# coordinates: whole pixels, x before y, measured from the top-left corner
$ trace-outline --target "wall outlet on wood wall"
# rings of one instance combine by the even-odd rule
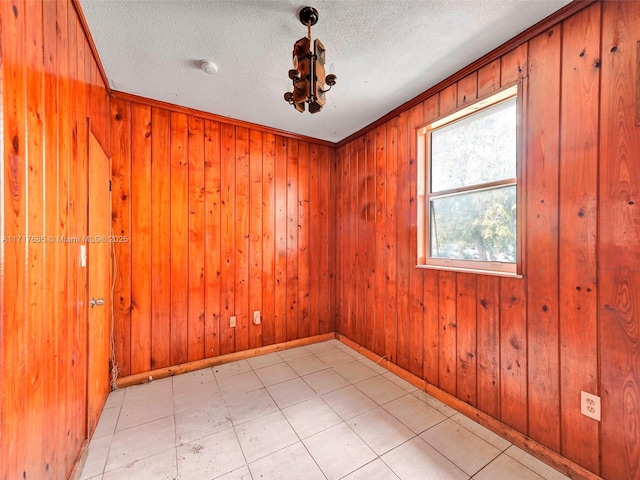
[[[587,392],[581,391],[581,413],[598,421],[602,420],[601,419],[601,400],[598,396],[591,394]]]
[[[230,328],[236,328],[237,318],[234,314],[234,316],[230,316],[230,325],[229,323]]]

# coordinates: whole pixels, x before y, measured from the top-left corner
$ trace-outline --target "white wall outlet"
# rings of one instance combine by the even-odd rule
[[[601,398],[595,395],[591,394],[587,392],[581,391],[581,413],[584,415],[599,421],[601,420]]]
[[[237,323],[237,318],[234,314],[234,316],[230,316],[230,328],[235,328]]]
[[[254,311],[253,314],[253,322],[256,326],[257,325],[261,323],[261,320],[260,311]]]

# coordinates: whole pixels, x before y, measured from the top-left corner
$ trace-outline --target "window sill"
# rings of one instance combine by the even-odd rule
[[[499,271],[495,270],[490,270],[478,268],[478,269],[473,268],[459,267],[453,266],[433,265],[417,264],[416,268],[435,270],[458,272],[504,277],[510,278],[523,279],[524,275],[512,272]]]

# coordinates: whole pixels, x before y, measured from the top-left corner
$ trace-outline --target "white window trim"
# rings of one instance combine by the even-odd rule
[[[525,117],[523,80],[517,83],[507,86],[453,112],[421,126],[416,129],[417,134],[418,170],[417,186],[418,190],[417,217],[417,251],[418,255],[416,267],[422,268],[522,278],[524,234],[522,226],[525,218],[523,205],[524,197],[522,190],[522,154],[523,150],[522,139],[523,121]],[[428,202],[430,195],[428,188],[428,181],[430,162],[428,156],[430,151],[429,140],[431,131],[447,124],[508,99],[517,96],[516,161],[516,178],[493,183],[498,185],[503,184],[515,184],[517,208],[516,262],[512,263],[438,258],[429,256],[430,214]]]

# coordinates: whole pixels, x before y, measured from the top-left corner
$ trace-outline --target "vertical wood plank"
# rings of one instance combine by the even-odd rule
[[[385,124],[375,129],[375,250],[375,262],[376,268],[375,291],[383,293],[386,282],[386,268],[385,259],[386,255],[385,234],[386,206],[386,158],[387,132]],[[380,355],[385,355],[385,341],[386,317],[387,313],[385,301],[382,295],[377,295],[375,305],[375,323],[374,352]]]
[[[28,266],[26,283],[28,299],[26,343],[30,346],[26,355],[26,391],[22,400],[25,410],[29,416],[28,421],[22,428],[28,441],[26,463],[28,477],[45,477],[45,467],[43,434],[45,426],[45,385],[46,371],[43,364],[43,353],[46,346],[45,307],[46,296],[45,275],[46,242],[36,243],[28,243]],[[45,193],[42,188],[47,176],[45,161],[44,121],[45,117],[44,102],[43,35],[43,5],[35,2],[24,2],[25,11],[18,18],[29,19],[26,31],[26,56],[27,60],[26,81],[26,129],[28,144],[23,143],[28,157],[28,170],[26,190],[28,211],[26,235],[37,237],[45,236]],[[0,281],[0,298],[5,293]],[[0,371],[2,378],[10,378],[10,373],[6,376]],[[0,455],[0,463],[7,461]],[[4,311],[4,301],[0,310]],[[80,424],[80,434],[84,432]],[[6,387],[2,386],[0,390],[5,391]],[[0,257],[4,259],[1,249]],[[2,149],[3,159],[5,154]]]
[[[310,274],[309,267],[309,232],[310,224],[309,219],[310,215],[309,210],[310,205],[309,198],[309,179],[310,155],[309,144],[306,142],[299,142],[299,149],[298,180],[297,200],[298,208],[298,250],[296,254],[298,261],[298,286],[297,290],[298,298],[298,338],[308,337],[311,327],[310,308],[309,299],[310,301],[309,278]]]
[[[416,268],[417,255],[417,214],[418,193],[417,182],[418,170],[417,166],[418,160],[418,153],[416,139],[416,128],[425,122],[425,113],[431,113],[438,100],[438,96],[432,97],[430,101],[421,103],[410,110],[409,117],[408,141],[409,145],[409,168],[407,168],[409,197],[409,205],[406,212],[406,222],[408,226],[409,244],[408,260],[409,270],[409,337],[410,341],[409,352],[409,371],[416,375],[422,375],[424,368],[424,301],[423,297],[424,289],[424,270]]]
[[[262,291],[263,312],[262,341],[263,346],[275,343],[275,260],[276,256],[275,243],[276,236],[275,223],[276,215],[275,162],[276,136],[271,133],[263,133],[262,175],[262,203],[263,207],[262,218],[262,246],[263,250]]]
[[[335,204],[336,209],[335,214],[336,227],[335,240],[336,245],[334,249],[335,255],[336,275],[334,283],[335,306],[334,315],[336,319],[336,330],[339,334],[344,332],[343,321],[343,294],[344,284],[343,280],[344,276],[343,263],[344,254],[343,243],[345,239],[344,216],[344,190],[342,173],[342,166],[344,162],[344,147],[337,148],[335,160],[332,171],[335,194],[336,199]]]
[[[439,294],[438,303],[439,325],[439,387],[443,390],[453,395],[457,394],[456,386],[457,364],[456,358],[457,346],[456,347],[457,335],[456,302],[456,273],[443,271],[439,275],[439,283],[438,290]]]
[[[424,293],[424,315],[423,346],[424,350],[423,371],[424,379],[431,384],[438,386],[440,385],[439,373],[440,371],[440,333],[439,310],[439,302],[440,294],[439,290],[440,280],[440,272],[433,270],[429,270],[425,272],[423,289]]]
[[[376,310],[375,306],[379,299],[375,289],[376,273],[375,237],[376,233],[375,158],[375,133],[372,129],[365,136],[365,156],[360,191],[361,204],[360,209],[360,215],[364,222],[363,241],[362,252],[366,269],[365,273],[364,296],[363,300],[365,312],[364,346],[370,350],[374,350],[376,315]]]
[[[235,351],[240,351],[248,349],[249,343],[249,294],[248,290],[249,284],[249,203],[250,189],[249,166],[249,129],[236,127],[236,166],[235,215],[235,239],[234,243],[235,253],[235,314],[237,318],[237,325],[235,335]]]
[[[456,279],[456,295],[457,341],[456,345],[457,353],[456,380],[457,378],[456,389],[458,398],[473,406],[477,406],[477,333],[476,310],[476,280],[477,276],[472,274],[458,273]]]
[[[457,84],[453,84],[439,92],[439,103],[440,115],[445,115],[455,110],[457,106]]]
[[[171,199],[170,118],[169,111],[152,107],[151,166],[151,229],[151,310],[152,314],[151,327],[152,332],[150,365],[152,369],[162,368],[170,366],[171,304],[171,266],[167,259],[167,254],[170,250],[171,227],[170,208]]]
[[[263,282],[267,280],[263,275],[263,150],[263,135],[261,131],[251,129],[249,139],[249,173],[250,183],[249,216],[249,273],[248,277],[249,299],[249,306],[248,310],[250,330],[249,347],[256,348],[262,345],[262,324],[254,324],[253,315],[256,310],[263,316]]]
[[[319,187],[320,237],[320,274],[319,297],[319,334],[335,331],[335,317],[331,308],[334,297],[331,289],[335,281],[335,262],[336,258],[335,249],[336,243],[333,237],[335,230],[335,220],[333,216],[336,208],[335,201],[336,197],[333,193],[334,178],[331,176],[335,162],[335,149],[324,145],[320,150],[319,159]]]
[[[501,58],[501,86],[506,86],[516,82],[527,75],[528,67],[528,43],[523,43]]]
[[[221,128],[218,122],[207,120],[205,124],[204,167],[205,193],[204,243],[205,253],[204,261],[205,265],[205,317],[204,332],[205,358],[213,357],[220,354],[221,308],[221,231],[222,220],[221,215]]]
[[[461,107],[467,104],[472,103],[478,98],[478,72],[473,72],[457,82],[457,107]]]
[[[27,201],[29,197],[28,154],[28,140],[26,126],[27,96],[26,64],[23,60],[26,52],[25,31],[26,9],[23,1],[14,0],[0,5],[0,17],[2,21],[2,89],[3,135],[2,146],[3,192],[2,207],[3,235],[10,237],[18,236],[18,240],[4,243],[3,248],[4,281],[3,302],[0,361],[3,371],[3,393],[0,398],[0,411],[2,415],[2,435],[0,439],[0,457],[7,478],[22,478],[25,474],[28,447],[26,435],[21,435],[22,426],[19,421],[27,416],[23,399],[28,391],[26,380],[27,368],[27,353],[23,346],[28,337],[27,315],[29,290],[27,274],[29,253],[26,242],[19,239],[27,233],[28,220]],[[3,394],[9,390],[13,391],[11,395]]]
[[[220,354],[225,354],[233,352],[235,348],[235,329],[230,327],[230,317],[235,315],[235,297],[234,293],[235,275],[235,202],[236,188],[235,169],[236,165],[235,156],[235,128],[227,124],[221,124],[220,135],[221,139],[220,152],[221,156],[220,161],[221,168],[220,175],[221,194],[220,203],[220,230],[221,234],[220,245],[221,261],[220,278],[220,306],[221,310],[219,327],[220,335]]]
[[[526,256],[535,260],[533,268],[527,269],[527,299],[529,361],[529,415],[530,437],[556,451],[560,449],[559,343],[558,264],[558,189],[560,108],[561,28],[556,27],[529,41],[529,68],[528,91],[526,146],[526,202],[528,215],[525,220],[527,233]]]
[[[188,227],[188,282],[187,357],[188,361],[201,360],[205,355],[205,257],[204,244],[205,190],[204,167],[204,120],[190,115],[188,121]]]
[[[595,4],[563,22],[562,64],[565,72],[562,77],[561,127],[560,134],[560,248],[559,252],[560,282],[560,319],[561,411],[561,442],[563,455],[594,472],[599,472],[599,424],[580,414],[580,390],[598,394],[597,308],[596,269],[597,207],[598,130],[600,57],[600,4]],[[580,119],[569,124],[569,118]]]
[[[58,141],[59,154],[58,159],[58,224],[57,237],[69,237],[69,217],[70,195],[69,175],[71,150],[69,132],[69,113],[70,109],[68,33],[68,3],[60,2],[56,4],[56,38],[58,58]],[[75,322],[71,321],[73,313],[73,300],[69,298],[70,292],[68,268],[68,247],[63,245],[56,252],[55,274],[59,277],[57,294],[62,301],[57,313],[62,320],[59,325],[58,338],[60,347],[58,354],[58,371],[62,374],[58,377],[59,391],[59,400],[63,406],[58,413],[62,428],[58,430],[58,446],[62,446],[60,472],[65,476],[67,467],[72,461],[71,423],[72,413],[69,402],[70,367],[71,359],[70,334]]]
[[[397,317],[397,354],[396,358],[397,364],[406,370],[409,370],[410,356],[410,337],[409,282],[410,270],[413,266],[414,259],[410,258],[410,231],[409,226],[411,222],[410,194],[409,185],[410,160],[409,133],[410,111],[405,111],[398,116],[397,123],[397,169],[396,174],[397,184],[397,203],[395,207],[397,223],[397,240],[396,244],[397,260],[397,301],[396,305]]]
[[[131,182],[132,188],[130,196],[131,208],[131,258],[136,267],[131,269],[131,374],[150,371],[151,344],[151,211],[152,207],[151,190],[151,107],[134,104],[131,107]]]
[[[112,100],[111,105],[112,126],[111,131],[113,151],[112,162],[112,224],[114,235],[125,236],[131,236],[130,200],[131,188],[130,181],[131,119],[129,103],[119,100]],[[114,295],[114,331],[115,359],[121,377],[131,374],[130,362],[131,346],[131,279],[130,275],[131,255],[131,243],[118,243],[113,246],[114,253],[118,268],[118,273],[115,278]]]
[[[478,77],[477,81],[478,89],[478,98],[480,98],[490,94],[500,87],[500,67],[501,63],[500,59],[497,59],[478,70]]]
[[[297,256],[298,252],[298,180],[299,146],[299,140],[288,140],[287,149],[287,185],[286,192],[287,210],[286,217],[287,221],[286,244],[286,326],[286,340],[292,340],[298,338],[299,319],[298,296],[297,290],[299,285]]]
[[[640,149],[640,130],[634,124],[633,104],[637,64],[635,56],[640,26],[640,2],[602,2],[602,59],[600,113],[598,241],[599,328],[600,366],[602,406],[601,441],[601,475],[605,478],[638,478],[640,474],[639,424],[640,396],[638,385],[640,366],[638,323],[638,286],[640,282],[640,254],[637,247],[640,237],[638,227],[640,220],[640,158],[637,153]]]
[[[171,133],[171,204],[170,208],[171,222],[171,252],[170,257],[171,279],[171,346],[170,357],[172,365],[186,362],[188,358],[188,280],[189,272],[188,241],[189,237],[188,212],[188,138],[187,115],[179,113],[172,112],[170,117]]]
[[[320,330],[321,319],[320,308],[321,295],[320,290],[320,284],[323,273],[322,266],[326,258],[322,255],[324,243],[327,238],[322,236],[323,217],[326,213],[321,206],[319,178],[321,162],[320,158],[321,152],[325,148],[318,145],[309,144],[309,184],[308,197],[309,201],[308,218],[308,274],[309,296],[309,335],[317,335]]]
[[[386,175],[385,186],[386,192],[385,205],[386,209],[385,218],[385,232],[384,236],[385,248],[385,272],[386,276],[385,293],[385,357],[392,362],[396,363],[397,341],[397,223],[397,142],[398,128],[397,119],[393,119],[386,123]]]
[[[42,5],[43,16],[44,68],[45,72],[44,95],[45,176],[44,193],[45,210],[44,212],[46,238],[57,235],[57,168],[58,156],[57,119],[57,86],[56,3],[45,1]],[[57,338],[60,319],[57,313],[60,299],[56,293],[58,277],[47,282],[44,296],[46,313],[43,324],[46,341],[43,366],[51,374],[44,377],[45,396],[44,400],[45,406],[58,405],[58,374],[57,361],[59,346]],[[55,420],[44,433],[44,459],[45,471],[48,465],[51,475],[57,474],[59,452],[57,446],[59,422]],[[47,243],[45,253],[44,265],[45,271],[53,272],[58,249],[64,247],[56,243]],[[5,330],[5,339],[10,337]],[[10,452],[3,447],[2,452]],[[8,6],[8,1],[2,4]]]
[[[500,334],[500,278],[480,274],[477,278],[476,290],[478,303],[476,307],[477,319],[477,408],[495,418],[500,418],[501,414],[500,399],[501,388],[500,383],[501,374],[500,355],[500,347],[501,343]]]
[[[275,312],[274,316],[275,322],[275,343],[285,342],[288,337],[287,330],[287,227],[287,202],[288,198],[287,175],[287,141],[279,135],[276,139],[275,174],[275,245],[276,249],[275,258]]]
[[[364,344],[366,324],[367,307],[364,301],[366,294],[366,260],[363,247],[365,243],[366,216],[362,216],[362,182],[365,177],[365,137],[361,136],[355,142],[355,152],[354,160],[355,176],[351,178],[352,186],[352,191],[355,195],[352,199],[352,209],[353,226],[357,232],[357,242],[353,253],[355,269],[353,272],[354,287],[352,291],[354,303],[354,307],[352,311],[354,315],[354,334],[353,338],[360,344]]]
[[[526,435],[528,431],[527,402],[527,363],[526,322],[526,282],[521,279],[501,278],[500,283],[500,343],[501,377],[500,381],[501,395],[500,405],[501,409],[501,421],[522,433]]]

